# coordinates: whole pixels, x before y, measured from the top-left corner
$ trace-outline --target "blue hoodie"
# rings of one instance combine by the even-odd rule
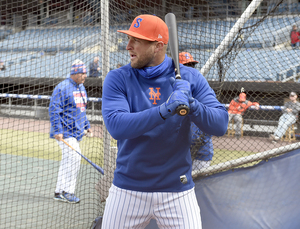
[[[192,136],[192,144],[190,149],[192,153],[192,156],[195,156],[195,159],[203,161],[211,161],[213,156],[213,149],[212,136],[204,133],[193,123],[192,124],[191,128]]]
[[[82,84],[78,85],[73,79],[67,78],[56,86],[52,94],[49,107],[49,113],[51,126],[50,133],[50,138],[54,138],[54,135],[63,134],[63,138],[68,138],[73,137],[80,141],[84,134],[84,129],[90,129],[90,124],[87,119],[86,114],[87,94],[85,88]]]
[[[133,69],[130,64],[111,71],[106,76],[103,87],[102,106],[102,113],[105,124],[112,137],[118,140],[118,148],[117,163],[113,183],[118,187],[130,190],[150,192],[175,192],[184,191],[193,188],[194,184],[191,175],[192,163],[190,151],[191,139],[191,122],[195,123],[205,133],[218,136],[224,135],[227,129],[228,121],[228,114],[226,109],[216,98],[215,94],[204,77],[195,69],[180,65],[182,78],[190,82],[192,95],[195,99],[189,115],[184,117],[176,115],[164,120],[159,113],[159,106],[165,102],[173,91],[170,81],[170,77],[175,77],[173,60],[166,56],[164,61],[158,66],[141,69]],[[187,178],[187,183],[183,184],[179,178],[184,174]]]

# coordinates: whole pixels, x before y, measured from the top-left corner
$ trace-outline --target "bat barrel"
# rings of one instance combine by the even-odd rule
[[[171,53],[172,58],[175,66],[175,70],[176,74],[175,78],[177,79],[181,79],[180,69],[179,64],[179,56],[178,39],[177,24],[176,17],[173,13],[169,13],[165,15],[165,21],[168,27],[169,33],[169,45]],[[183,105],[179,105],[176,109],[176,113],[181,116],[186,116],[189,112],[190,110],[188,106],[181,104]]]
[[[176,16],[173,13],[169,13],[165,15],[165,21],[169,31],[169,45],[171,53],[172,58],[174,62],[177,74],[180,76],[179,59],[178,37],[177,26]]]

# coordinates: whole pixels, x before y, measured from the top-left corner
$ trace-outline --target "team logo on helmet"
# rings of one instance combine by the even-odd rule
[[[144,19],[140,18],[138,18],[137,17],[136,22],[134,25],[135,28],[139,28],[140,26],[140,22]]]

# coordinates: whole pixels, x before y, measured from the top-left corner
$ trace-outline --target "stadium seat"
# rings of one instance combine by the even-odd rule
[[[277,10],[279,13],[284,13],[284,12],[288,11],[288,4],[287,3],[283,3],[281,4],[280,4]]]

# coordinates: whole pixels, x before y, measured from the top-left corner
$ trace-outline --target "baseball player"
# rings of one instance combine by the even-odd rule
[[[71,203],[79,203],[80,199],[75,196],[76,179],[80,168],[81,156],[75,152],[61,141],[63,139],[77,150],[80,152],[79,142],[81,141],[84,134],[84,130],[91,134],[90,124],[86,116],[87,93],[83,84],[87,76],[86,73],[86,67],[83,62],[79,60],[75,60],[71,67],[70,77],[66,79],[57,85],[54,90],[50,101],[49,112],[51,126],[50,133],[50,138],[55,138],[62,151],[62,157],[59,170],[58,175],[54,198],[56,200]]]
[[[250,106],[254,106],[256,110],[259,110],[259,103],[257,102],[252,102],[246,99],[246,94],[243,92],[239,94],[239,96],[232,99],[229,105],[228,111],[229,115],[229,121],[231,121],[233,119],[236,124],[235,129],[235,135],[238,140],[241,136],[242,123],[243,119],[242,117],[246,111]]]
[[[112,137],[118,140],[118,151],[113,183],[110,189],[105,208],[102,225],[102,229],[115,229],[144,228],[154,218],[160,228],[190,228],[197,229],[202,228],[200,210],[195,194],[193,181],[191,176],[192,168],[192,161],[190,152],[191,138],[191,122],[195,123],[201,130],[209,134],[220,136],[226,133],[228,122],[228,113],[224,106],[217,100],[213,91],[203,76],[195,69],[181,65],[182,80],[175,80],[175,67],[172,59],[165,55],[169,38],[168,27],[159,17],[151,15],[139,15],[134,20],[128,30],[121,30],[117,31],[127,35],[128,39],[127,49],[130,57],[130,63],[108,73],[103,84],[102,107],[103,118],[106,126]],[[176,108],[180,105],[187,105],[190,109],[188,116],[180,116],[176,114]]]
[[[193,160],[192,165],[192,170],[200,170],[200,169],[209,167],[211,163],[214,152],[213,149],[212,136],[207,134],[202,131],[193,123],[191,125],[192,139],[192,143],[190,148],[191,154]]]
[[[191,127],[192,137],[192,144],[190,149],[193,161],[192,166],[192,170],[199,170],[206,167],[210,166],[211,160],[212,162],[213,153],[213,149],[212,136],[202,132],[193,122]],[[183,52],[179,53],[179,62],[184,65],[187,66],[195,68],[195,65],[200,62],[193,59],[193,57],[190,53],[186,52]]]

